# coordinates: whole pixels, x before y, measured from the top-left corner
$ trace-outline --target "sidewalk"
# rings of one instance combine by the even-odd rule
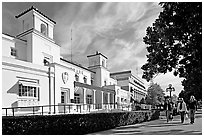
[[[151,121],[138,124],[123,126],[108,130],[94,133],[88,135],[202,135],[202,110],[198,110],[196,113],[196,116],[195,123],[191,125],[189,120],[187,120],[182,124],[180,121],[180,116],[174,116],[174,119],[168,123],[167,124],[166,119],[162,119],[164,118],[162,117],[158,120]]]

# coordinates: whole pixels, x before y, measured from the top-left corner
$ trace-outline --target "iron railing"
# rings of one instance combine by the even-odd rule
[[[130,111],[134,110],[135,106],[123,104],[119,104],[111,103],[109,104],[66,104],[50,105],[36,106],[18,107],[2,108],[2,116],[14,116],[33,115],[46,115],[65,114],[74,114],[79,113],[77,114],[86,113],[99,113],[106,112],[125,111]]]

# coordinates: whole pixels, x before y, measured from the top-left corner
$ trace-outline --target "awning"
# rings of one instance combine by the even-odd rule
[[[41,86],[37,83],[32,82],[20,81],[19,81],[18,83],[23,85],[24,86],[38,87],[39,87]]]

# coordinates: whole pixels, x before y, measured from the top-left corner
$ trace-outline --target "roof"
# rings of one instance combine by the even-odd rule
[[[124,71],[112,73],[109,74],[111,75],[115,75],[122,74],[131,73],[130,69],[129,71]]]
[[[124,71],[120,72],[110,73],[110,76],[116,75],[125,74],[127,73],[132,74],[130,75],[139,81],[144,84],[144,83],[138,76],[134,76],[131,72],[131,70],[127,71]]]
[[[106,56],[101,53],[97,51],[96,54],[86,56],[89,57],[100,55],[101,55],[107,59],[108,59]]]
[[[27,40],[24,40],[11,35],[6,33],[1,33],[7,36],[11,37],[15,39],[17,39],[22,41],[27,42]]]
[[[71,64],[77,66],[81,68],[89,71],[93,73],[96,73],[92,71],[87,68],[84,67],[79,64],[72,62],[62,58],[59,59],[63,61]]]
[[[34,10],[45,17],[49,20],[55,24],[57,23],[55,21],[51,19],[40,11],[36,8],[33,6],[30,7],[30,8],[24,11],[18,15],[14,17],[18,18],[30,11],[33,10]]]

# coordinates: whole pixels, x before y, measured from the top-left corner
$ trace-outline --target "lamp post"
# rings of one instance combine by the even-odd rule
[[[168,92],[170,92],[170,97],[172,103],[171,95],[171,92],[176,90],[174,89],[176,88],[172,87],[172,83],[171,85],[170,83],[168,88],[166,88],[166,92],[170,91]]]

